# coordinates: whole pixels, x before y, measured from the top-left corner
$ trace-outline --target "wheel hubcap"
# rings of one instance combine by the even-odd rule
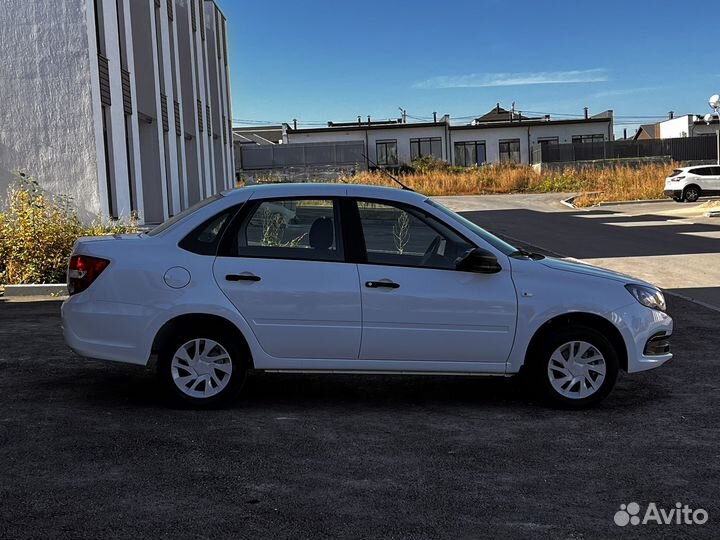
[[[187,342],[180,346],[173,356],[171,364],[171,371],[174,383],[184,394],[196,398],[208,398],[216,395],[226,388],[230,380],[232,372],[232,362],[229,354],[225,348],[214,340],[198,338]]]
[[[606,372],[606,362],[601,352],[591,344],[583,341],[573,341],[564,344],[557,348],[551,356],[548,365],[547,373],[552,386],[556,392],[565,397],[573,399],[581,399],[592,395],[602,386]]]

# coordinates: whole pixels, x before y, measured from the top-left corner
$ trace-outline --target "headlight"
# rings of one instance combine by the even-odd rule
[[[626,284],[625,287],[632,296],[636,298],[638,302],[647,307],[661,311],[666,311],[666,303],[663,293],[658,289],[637,284]]]

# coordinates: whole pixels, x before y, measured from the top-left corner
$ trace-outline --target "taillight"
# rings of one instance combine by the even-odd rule
[[[71,296],[86,290],[108,265],[110,261],[105,259],[83,255],[73,255],[70,260],[67,276],[68,287],[68,291]]]
[[[675,176],[677,177],[672,177],[669,179],[673,182],[675,182],[683,180],[686,177],[682,176]]]

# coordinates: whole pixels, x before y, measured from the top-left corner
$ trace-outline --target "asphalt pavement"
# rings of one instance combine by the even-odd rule
[[[0,539],[59,539],[310,538],[550,538],[717,538],[720,418],[717,346],[714,339],[720,326],[720,314],[671,296],[669,308],[677,324],[673,342],[676,358],[658,370],[621,377],[612,395],[596,409],[579,412],[553,410],[531,399],[524,387],[511,380],[440,377],[253,374],[249,379],[244,397],[230,409],[215,411],[180,410],[168,407],[158,394],[154,373],[141,368],[78,358],[62,343],[58,301],[0,303]],[[670,507],[678,502],[708,511],[711,520],[704,526],[654,525],[617,527],[612,518],[622,505],[632,502]]]

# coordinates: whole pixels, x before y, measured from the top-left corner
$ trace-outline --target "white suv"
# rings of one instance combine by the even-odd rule
[[[700,196],[705,196],[720,195],[720,166],[716,165],[703,166],[687,167],[676,169],[666,178],[664,191],[665,195],[672,198],[678,202],[684,201],[689,202],[696,202]]]
[[[531,383],[558,404],[577,408],[595,404],[611,391],[619,369],[632,373],[654,368],[671,359],[669,340],[673,328],[661,290],[645,282],[590,266],[548,258],[517,249],[432,200],[412,191],[356,185],[286,184],[247,187],[219,194],[199,203],[146,234],[82,238],[76,243],[68,272],[69,299],[62,306],[64,336],[70,347],[82,356],[142,365],[156,358],[161,379],[174,398],[198,406],[215,405],[235,396],[249,369],[280,372],[422,373],[509,376],[524,372]]]

